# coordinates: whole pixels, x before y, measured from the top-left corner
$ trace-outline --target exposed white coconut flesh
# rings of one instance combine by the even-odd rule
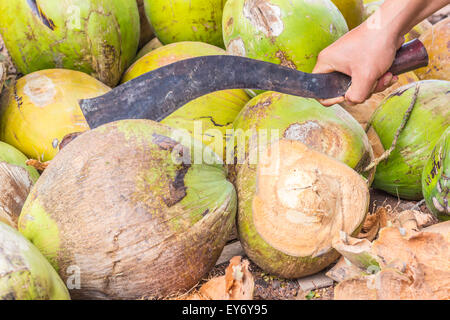
[[[17,229],[17,223],[21,210],[33,184],[27,170],[21,167],[9,164],[5,162],[0,162],[0,221],[5,223]]]
[[[257,187],[256,194],[253,200],[253,221],[258,234],[272,247],[290,256],[298,257],[319,256],[329,251],[334,238],[338,237],[341,231],[352,234],[361,226],[366,215],[369,203],[369,192],[366,180],[348,166],[324,154],[311,150],[307,146],[297,141],[281,140],[269,146],[262,155],[257,171]]]

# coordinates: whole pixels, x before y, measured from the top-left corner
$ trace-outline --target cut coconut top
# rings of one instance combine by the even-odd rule
[[[257,172],[257,190],[253,202],[253,218],[256,229],[262,238],[274,248],[286,254],[297,257],[319,256],[328,252],[331,248],[332,241],[339,236],[341,231],[351,234],[363,223],[369,204],[369,191],[365,179],[346,165],[324,154],[311,150],[299,141],[281,140],[271,145],[262,153]]]

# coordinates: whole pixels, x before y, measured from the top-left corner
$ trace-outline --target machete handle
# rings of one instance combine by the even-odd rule
[[[428,66],[429,60],[428,53],[423,43],[419,40],[415,39],[403,45],[397,52],[396,57],[392,66],[389,70],[393,75],[399,75],[411,71],[424,67]]]

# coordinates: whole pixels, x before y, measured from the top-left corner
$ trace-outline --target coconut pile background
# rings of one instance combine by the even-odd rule
[[[229,0],[199,1],[116,0],[105,3],[95,0],[80,0],[80,8],[49,0],[47,4],[18,0],[0,4],[0,299],[237,299],[316,300],[343,299],[450,299],[450,273],[449,170],[450,134],[449,5],[418,25],[406,37],[407,41],[420,37],[430,54],[430,67],[400,75],[398,83],[360,105],[323,108],[317,101],[269,92],[230,90],[212,93],[188,103],[159,123],[140,120],[119,121],[91,131],[79,109],[78,100],[98,96],[147,72],[181,60],[201,56],[231,54],[272,62],[310,73],[320,51],[368,18],[383,2],[372,0],[325,0],[316,5],[304,0]],[[228,135],[227,131],[275,130],[257,164],[253,163],[253,136]],[[226,159],[231,140],[236,164],[216,164]],[[196,151],[212,162],[192,164]],[[274,175],[271,154],[283,155]],[[240,138],[246,148],[242,152],[232,141]],[[204,132],[195,132],[194,121],[200,121]],[[22,15],[13,19],[15,5],[20,6]]]

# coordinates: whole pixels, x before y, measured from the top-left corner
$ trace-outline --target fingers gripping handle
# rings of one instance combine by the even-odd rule
[[[429,57],[426,48],[420,40],[416,39],[403,45],[397,53],[393,65],[388,71],[395,75],[399,75],[404,73],[428,66],[429,61]]]

